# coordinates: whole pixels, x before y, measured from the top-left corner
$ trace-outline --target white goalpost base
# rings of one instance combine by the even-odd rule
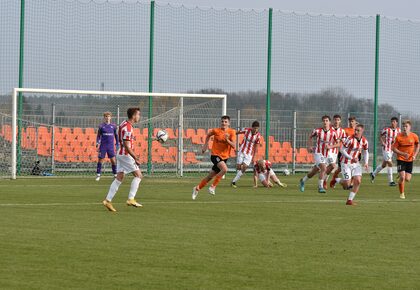
[[[79,90],[48,89],[24,88],[14,88],[12,98],[12,128],[11,173],[11,178],[16,180],[17,172],[17,133],[18,109],[17,111],[18,103],[18,96],[20,93],[41,94],[72,95],[86,95],[103,96],[126,97],[158,97],[179,98],[180,100],[179,132],[183,132],[183,102],[184,98],[219,99],[222,101],[222,109],[221,114],[226,116],[227,106],[227,94],[199,94],[177,93],[160,93],[138,92],[107,91]],[[179,158],[181,175],[182,177],[183,165],[183,150],[179,150]],[[182,149],[183,141],[183,136],[178,136],[178,141]]]

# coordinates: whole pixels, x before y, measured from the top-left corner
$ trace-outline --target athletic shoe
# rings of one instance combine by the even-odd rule
[[[128,207],[129,206],[132,206],[137,208],[142,207],[143,207],[143,205],[135,201],[137,200],[133,199],[128,199],[126,203]]]
[[[396,183],[392,181],[392,182],[389,183],[389,186],[394,187],[397,185]]]
[[[355,203],[351,200],[347,200],[346,205],[351,205],[349,206],[353,205],[356,205],[356,203]]]
[[[283,188],[287,188],[287,184],[280,182],[279,181],[278,186],[279,186]]]
[[[400,199],[405,199],[406,197],[405,198],[405,193],[400,193]]]
[[[374,183],[375,177],[376,176],[372,173],[370,173],[371,181],[371,183]]]
[[[323,183],[323,188],[326,189],[327,189],[327,182],[325,179]]]
[[[105,207],[110,211],[112,212],[116,212],[117,211],[113,206],[111,202],[105,199],[106,200],[102,200],[104,201],[102,202]]]
[[[214,195],[215,195],[215,191],[216,187],[212,186],[210,186],[208,190],[209,194]]]
[[[232,182],[231,185],[233,188],[237,188],[237,186],[235,182]]]
[[[319,188],[318,191],[320,193],[326,193],[326,190],[323,188]]]
[[[98,175],[95,179],[95,181],[100,181],[100,175]]]
[[[192,194],[192,200],[195,200],[198,195],[199,191],[196,186],[195,188],[194,186]]]
[[[304,192],[305,188],[305,184],[301,178],[300,182],[299,187],[300,185],[300,191],[303,192]]]
[[[330,188],[335,188],[335,186],[337,182],[335,178],[333,178],[330,182]]]

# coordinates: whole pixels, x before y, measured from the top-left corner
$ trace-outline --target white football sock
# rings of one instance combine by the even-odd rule
[[[232,182],[234,182],[234,183],[238,181],[241,177],[243,174],[244,173],[240,170],[238,170],[236,175]]]
[[[134,198],[136,195],[139,185],[141,181],[141,178],[137,177],[134,177],[131,184],[129,193],[128,198],[129,199],[134,199]]]
[[[375,176],[383,169],[382,165],[381,165],[377,166],[377,167],[373,173],[374,177]]]
[[[310,178],[306,175],[305,175],[302,180],[304,182],[305,182]]]
[[[325,182],[321,179],[319,179],[318,182],[318,188],[323,188],[323,182]]]
[[[392,167],[387,167],[388,180],[389,182],[393,182],[393,171]]]
[[[348,199],[349,200],[353,200],[356,195],[356,193],[354,192],[350,192]]]
[[[121,183],[121,181],[119,181],[116,179],[115,178],[111,185],[109,189],[109,191],[106,198],[110,203],[118,190],[119,187]]]
[[[325,181],[328,181],[330,176],[329,174],[328,174],[325,179]]]

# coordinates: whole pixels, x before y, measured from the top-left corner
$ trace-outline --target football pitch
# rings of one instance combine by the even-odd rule
[[[142,181],[137,199],[144,204],[144,208],[127,207],[125,203],[131,178],[124,182],[113,201],[118,213],[107,212],[101,203],[111,182],[110,178],[96,182],[92,179],[62,179],[52,178],[0,180],[0,289],[420,289],[420,176],[414,176],[412,183],[407,186],[407,200],[400,200],[397,187],[388,187],[384,176],[378,177],[375,184],[371,184],[365,174],[360,194],[356,198],[357,206],[345,206],[347,192],[341,189],[329,190],[323,195],[316,193],[316,180],[309,181],[305,193],[300,193],[297,185],[300,175],[280,178],[290,186],[286,189],[253,189],[250,175],[238,182],[239,188],[233,189],[229,186],[230,176],[219,185],[215,196],[211,196],[203,189],[195,202],[191,200],[191,190],[200,178],[169,179],[165,178],[146,178]]]

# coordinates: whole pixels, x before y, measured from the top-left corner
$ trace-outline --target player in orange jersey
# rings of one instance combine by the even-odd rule
[[[211,151],[211,160],[214,165],[207,176],[203,179],[201,181],[198,185],[193,188],[192,199],[195,200],[200,190],[210,181],[215,178],[212,184],[209,188],[209,193],[215,196],[215,191],[216,187],[220,181],[227,171],[227,161],[230,156],[231,149],[235,149],[236,137],[236,131],[230,128],[230,116],[221,116],[221,128],[214,128],[210,130],[206,137],[205,143],[202,148],[202,153],[206,152],[208,148],[208,144],[211,137],[213,136],[213,143]]]
[[[419,139],[416,134],[411,132],[411,122],[407,120],[403,122],[403,132],[398,135],[395,140],[392,146],[392,150],[397,154],[397,169],[399,173],[399,184],[400,198],[405,200],[405,181],[410,182],[412,174],[413,162],[416,158],[419,152]]]
[[[350,116],[348,119],[348,126],[349,127],[345,128],[344,127],[345,137],[349,137],[354,135],[355,131],[355,129],[358,123],[355,117],[354,116]],[[335,171],[332,178],[330,185],[330,187],[332,187],[331,184],[335,182],[333,181],[340,176],[339,175],[341,172],[341,162],[339,161],[338,163],[338,167]],[[340,159],[342,154],[339,151],[338,156],[338,160],[341,160]]]

